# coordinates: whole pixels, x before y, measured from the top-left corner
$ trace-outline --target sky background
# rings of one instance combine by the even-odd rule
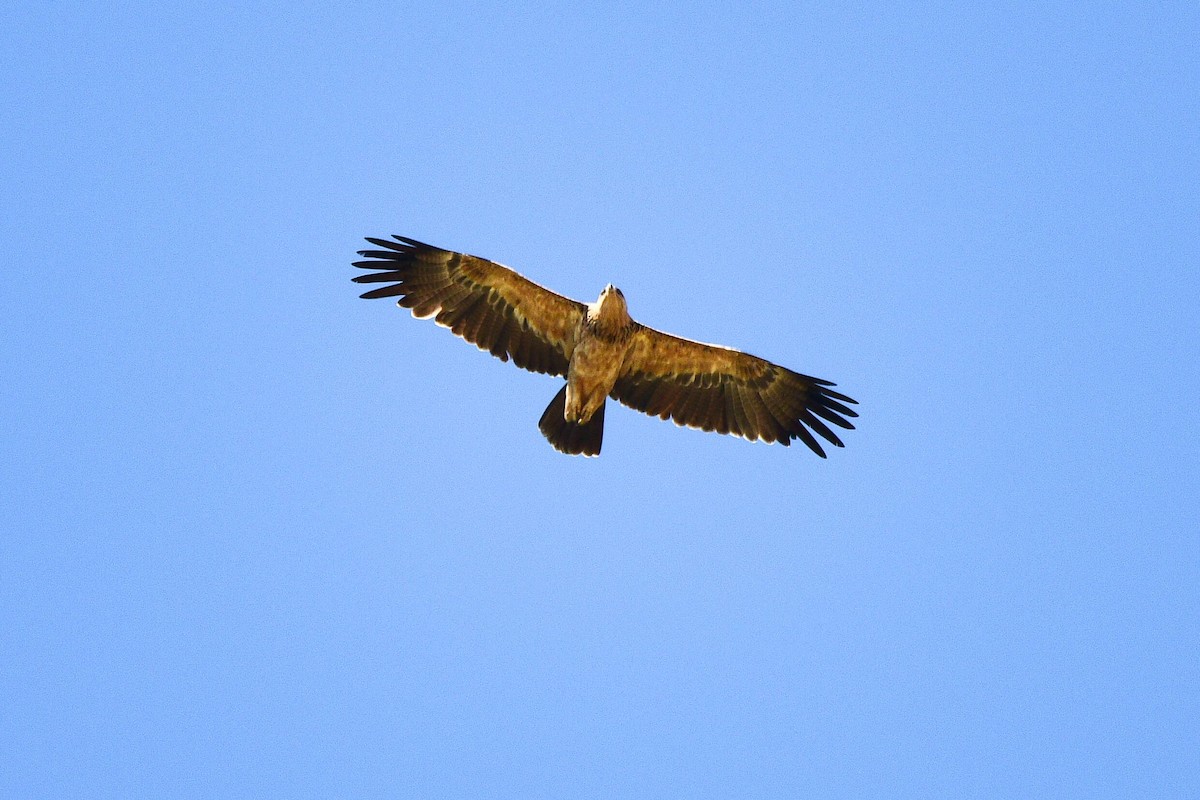
[[[1200,8],[1195,4],[658,4],[636,10],[538,5],[40,3],[5,4],[0,24],[0,230],[5,242],[0,326],[0,797],[1019,798],[1200,797],[1200,411]],[[535,424],[561,382],[507,366],[386,301],[360,301],[350,265],[365,236],[397,233],[497,260],[562,293],[590,301],[608,281],[622,287],[636,319],[668,331],[731,345],[828,380],[860,401],[861,421],[829,457],[686,430],[613,405],[600,459],[568,459],[547,446]]]

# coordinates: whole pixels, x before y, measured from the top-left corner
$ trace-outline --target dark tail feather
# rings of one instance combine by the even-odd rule
[[[564,417],[566,394],[565,384],[545,410],[539,422],[539,429],[555,449],[561,452],[574,455],[596,456],[600,453],[603,434],[604,416],[605,407],[603,404],[588,422],[581,424],[567,422]]]

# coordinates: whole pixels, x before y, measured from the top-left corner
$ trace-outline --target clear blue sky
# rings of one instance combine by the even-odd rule
[[[234,5],[19,3],[0,12],[0,231],[5,242],[0,331],[0,797],[1023,798],[1200,797],[1200,411],[1200,9],[1195,3],[1037,4],[659,6],[634,12],[507,4]],[[546,445],[535,423],[560,383],[507,366],[384,301],[359,301],[349,265],[364,236],[397,233],[496,259],[563,293],[591,300],[608,281],[621,286],[637,319],[665,330],[738,347],[836,383],[861,403],[861,424],[829,458],[687,430],[613,406],[601,459],[568,459]]]

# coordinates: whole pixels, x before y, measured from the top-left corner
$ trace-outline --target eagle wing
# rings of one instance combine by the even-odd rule
[[[821,457],[826,455],[814,432],[831,444],[842,448],[843,444],[826,423],[846,429],[855,427],[846,419],[858,416],[848,405],[856,401],[829,388],[836,384],[794,372],[755,356],[729,348],[692,341],[639,325],[623,368],[610,396],[631,408],[690,427],[789,445],[792,439],[799,439]]]
[[[436,322],[505,362],[511,358],[517,366],[535,372],[566,376],[578,323],[584,317],[585,305],[543,288],[503,265],[471,255],[443,250],[406,237],[392,236],[396,241],[367,237],[367,241],[383,249],[358,251],[366,260],[354,262],[354,267],[379,271],[354,277],[356,283],[390,283],[360,295],[366,299],[398,297],[398,305],[410,309],[415,318],[433,317]]]

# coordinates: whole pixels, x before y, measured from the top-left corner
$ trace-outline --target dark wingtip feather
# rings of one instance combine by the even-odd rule
[[[393,235],[393,238],[403,243],[409,247],[427,248],[433,250],[437,250],[441,249],[423,242],[407,237],[397,235]]]
[[[350,279],[356,283],[395,282],[401,282],[405,280],[407,273],[399,271],[381,271],[368,274],[358,275]]]
[[[360,299],[377,299],[397,296],[405,294],[406,288],[402,285],[393,285],[384,287],[366,292],[360,295]]]
[[[374,245],[388,249],[388,250],[402,252],[411,248],[390,240],[373,237],[364,237],[365,240]]]
[[[795,438],[801,441],[812,451],[823,458],[827,457],[820,443],[813,434],[803,423],[802,417],[794,422],[796,423],[787,427],[787,436],[790,438]]]
[[[843,394],[827,388],[823,390],[823,394],[828,397],[848,403],[857,405],[858,401]]]

